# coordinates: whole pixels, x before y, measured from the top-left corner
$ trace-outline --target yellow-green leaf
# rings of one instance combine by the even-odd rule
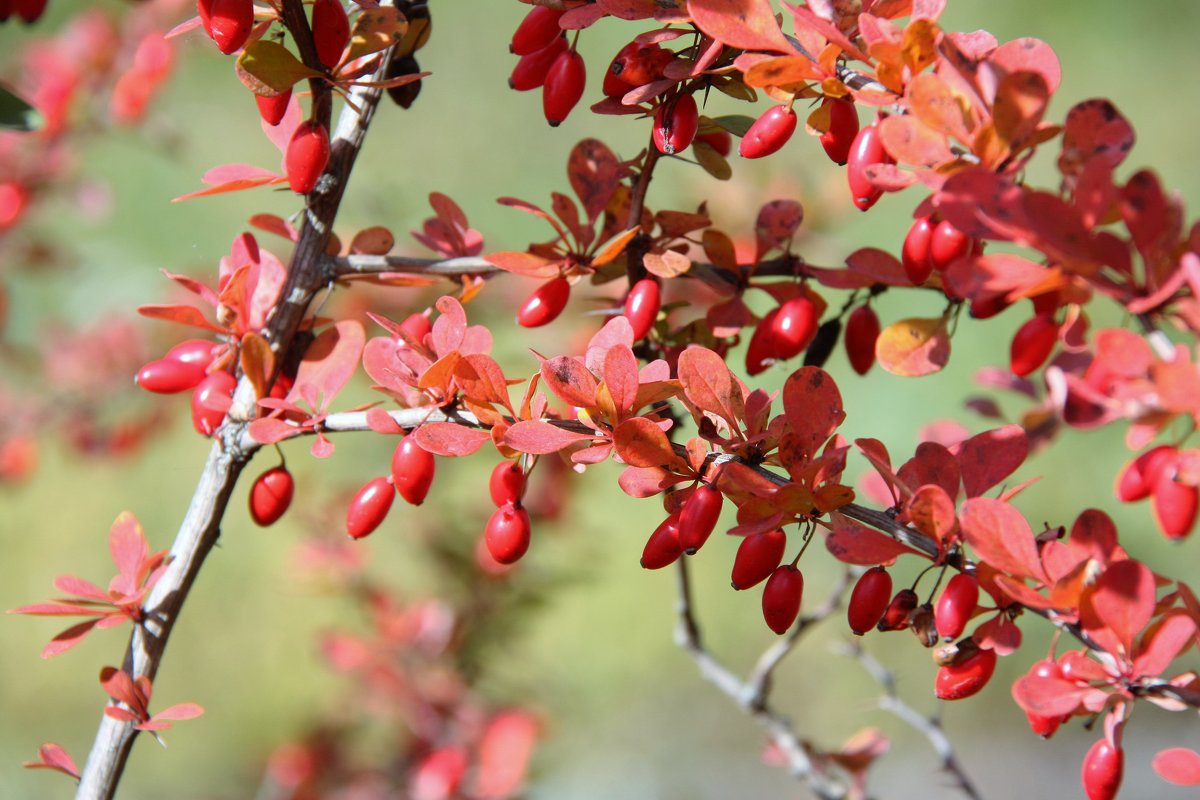
[[[238,59],[236,70],[239,79],[256,94],[265,95],[274,95],[287,91],[298,81],[306,78],[319,77],[320,73],[308,68],[285,47],[277,42],[265,39],[260,39],[246,45],[244,51]]]

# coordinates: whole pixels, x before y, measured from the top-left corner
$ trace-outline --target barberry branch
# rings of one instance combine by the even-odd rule
[[[220,524],[238,477],[258,446],[243,436],[248,421],[253,415],[255,392],[248,378],[240,379],[230,413],[219,430],[171,552],[171,563],[144,603],[145,620],[133,630],[122,667],[133,678],[155,679],[170,634],[202,565],[220,535]],[[329,166],[309,199],[303,225],[289,268],[288,277],[264,334],[282,364],[316,292],[324,285],[323,256],[351,169],[358,154],[382,90],[356,87],[342,112],[332,140]],[[78,800],[107,800],[113,797],[138,732],[132,725],[103,715],[77,790]],[[284,19],[307,61],[312,46],[301,0],[284,0]],[[314,86],[314,103],[328,102],[328,89],[320,93]]]
[[[841,800],[847,796],[846,788],[826,774],[809,754],[807,744],[798,737],[790,721],[769,707],[766,700],[750,682],[745,682],[713,656],[702,644],[700,630],[693,611],[687,562],[685,557],[677,562],[677,622],[675,636],[676,642],[695,662],[702,676],[730,698],[761,727],[786,758],[789,770],[794,777],[807,783],[815,795],[822,800]]]
[[[858,641],[847,643],[846,654],[855,658],[881,687],[884,693],[879,700],[879,708],[893,714],[926,738],[937,755],[944,771],[950,774],[961,791],[972,800],[982,800],[981,796],[959,761],[952,744],[942,728],[939,717],[926,717],[903,701],[897,692],[895,675],[863,648]]]

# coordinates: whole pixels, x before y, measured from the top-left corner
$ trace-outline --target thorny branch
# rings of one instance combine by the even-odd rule
[[[677,561],[677,609],[676,642],[695,662],[702,676],[730,698],[764,730],[786,758],[790,772],[796,779],[806,782],[817,797],[823,800],[841,800],[847,796],[847,789],[832,777],[809,755],[807,744],[798,737],[790,721],[768,706],[765,697],[758,697],[756,686],[744,681],[710,654],[702,645],[700,631],[694,615],[688,573],[687,558]]]
[[[872,655],[865,650],[858,641],[847,644],[846,654],[855,658],[880,685],[884,693],[879,700],[880,708],[895,715],[927,739],[940,760],[943,770],[950,774],[960,790],[972,800],[982,800],[982,797],[957,758],[953,745],[942,728],[940,718],[924,716],[902,700],[897,692],[894,674],[888,670]]]
[[[122,668],[134,678],[155,679],[170,635],[203,562],[219,538],[221,521],[239,474],[259,445],[245,439],[244,431],[253,409],[255,393],[249,380],[242,378],[235,392],[234,403],[216,438],[170,553],[171,563],[144,603],[146,619],[132,631]],[[325,281],[321,266],[324,252],[349,175],[381,94],[381,89],[354,88],[332,138],[330,163],[315,192],[309,196],[303,227],[289,266],[288,278],[264,333],[278,357],[288,352],[312,300]],[[76,794],[77,800],[108,800],[114,796],[138,732],[132,725],[103,715]],[[283,0],[283,19],[307,64],[318,64],[301,0]],[[314,114],[329,119],[329,89],[314,81]]]

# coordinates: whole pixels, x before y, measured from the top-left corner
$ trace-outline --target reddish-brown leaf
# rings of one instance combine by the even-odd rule
[[[878,531],[851,523],[838,525],[826,536],[825,543],[828,550],[835,558],[844,563],[866,566],[872,566],[880,564],[891,564],[899,555],[916,552]]]
[[[976,497],[1001,482],[1023,464],[1028,452],[1028,440],[1022,427],[1018,425],[1008,425],[1003,427],[984,432],[951,447],[949,451],[955,455],[961,468],[963,483],[968,497]]]
[[[588,138],[579,142],[572,150],[568,159],[567,168],[568,177],[573,190],[582,203],[589,225],[595,221],[605,209],[621,180],[623,172],[620,161],[608,147],[597,139]]]
[[[807,459],[811,459],[846,418],[839,389],[831,376],[819,367],[802,367],[791,374],[785,383],[782,394],[782,404],[788,427]]]
[[[559,356],[542,362],[540,369],[541,376],[546,385],[557,397],[570,406],[588,408],[595,406],[598,383],[595,377],[577,358],[568,356]]]
[[[680,458],[676,455],[668,438],[659,425],[644,417],[635,417],[618,424],[613,433],[613,444],[618,456],[629,466],[649,468],[655,467],[676,466],[680,465]]]
[[[594,437],[589,435],[570,431],[543,421],[533,420],[517,421],[504,435],[504,444],[520,452],[536,455],[554,453],[581,442],[591,441]]]
[[[710,36],[737,49],[774,51],[788,53],[794,50],[783,34],[775,18],[773,9],[768,0],[688,0],[687,9],[697,27]]]
[[[700,409],[715,414],[728,422],[732,429],[738,430],[744,411],[744,399],[740,387],[722,358],[712,350],[699,346],[692,346],[683,351],[678,358],[677,374],[685,395],[690,402]]]
[[[491,439],[487,430],[473,428],[449,422],[432,422],[417,428],[412,434],[421,448],[432,454],[453,457],[471,455]]]
[[[1044,583],[1046,579],[1040,561],[1033,533],[1026,519],[1012,506],[994,499],[977,497],[965,501],[958,516],[963,537],[982,559],[998,570],[1020,577],[1029,577]]]

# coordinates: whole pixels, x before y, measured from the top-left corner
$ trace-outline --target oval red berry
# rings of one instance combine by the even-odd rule
[[[866,169],[877,164],[894,163],[885,150],[875,124],[861,129],[854,140],[847,161],[847,177],[852,199],[856,207],[865,211],[872,207],[882,195],[882,190],[874,186],[866,177]]]
[[[211,436],[223,421],[230,405],[230,399],[236,386],[236,380],[230,372],[220,371],[208,375],[194,388],[191,403],[192,418],[195,429],[204,436]]]
[[[679,98],[674,102],[667,102],[660,105],[655,115],[652,139],[657,149],[661,152],[669,155],[681,152],[691,145],[697,131],[699,118],[697,105],[693,96],[689,94]]]
[[[789,564],[780,566],[771,573],[764,588],[762,599],[762,606],[764,618],[769,628],[778,635],[786,633],[796,621],[802,601],[803,587],[803,575],[795,566]]]
[[[878,317],[868,304],[857,308],[849,315],[846,325],[844,339],[847,354],[852,367],[857,374],[864,375],[870,370],[875,361],[875,352],[876,344],[881,332],[881,326]]]
[[[513,70],[508,81],[510,88],[519,91],[527,91],[544,86],[550,69],[562,53],[566,52],[568,45],[566,38],[560,36],[553,40],[543,48],[521,58]]]
[[[892,580],[890,575],[881,565],[868,570],[860,577],[852,591],[847,607],[847,615],[850,628],[857,635],[862,635],[877,625],[889,605],[892,594]]]
[[[524,492],[526,484],[526,475],[520,464],[515,461],[502,461],[494,467],[489,479],[489,493],[494,505],[500,507],[507,503],[515,503],[519,502]]]
[[[773,154],[782,148],[792,136],[797,126],[797,118],[795,112],[785,104],[767,110],[749,128],[739,144],[739,154],[745,158],[760,158]]]
[[[538,288],[527,299],[518,312],[517,321],[520,326],[531,328],[546,325],[558,317],[569,300],[570,284],[565,277],[560,276],[549,281]]]
[[[350,26],[346,11],[340,0],[314,0],[312,11],[312,34],[319,61],[328,69],[332,70],[340,62],[342,54],[350,39]]]
[[[827,155],[834,163],[842,165],[847,162],[852,144],[858,133],[860,127],[858,113],[853,101],[842,99],[833,99],[827,98],[825,102],[829,108],[830,118],[830,129],[820,136],[820,141]]]
[[[679,539],[679,527],[680,515],[677,511],[666,519],[657,527],[646,542],[640,562],[642,567],[646,569],[661,569],[675,562],[683,553],[683,548]]]
[[[436,463],[434,455],[423,449],[411,435],[405,435],[397,445],[394,451],[391,463],[392,481],[398,493],[411,505],[422,505],[429,491],[435,475]]]
[[[167,358],[161,358],[146,364],[137,372],[136,381],[141,388],[154,393],[167,394],[177,393],[193,389],[205,379],[205,367],[194,363],[189,363]]]
[[[633,329],[633,337],[636,342],[645,337],[652,328],[661,308],[661,291],[658,282],[651,278],[645,278],[636,282],[630,290],[624,304],[624,314]]]
[[[719,518],[723,503],[723,494],[708,484],[703,484],[695,489],[682,508],[679,525],[679,537],[685,553],[691,555],[700,549],[714,530]]]
[[[285,162],[289,184],[293,191],[300,194],[307,194],[312,191],[328,163],[330,152],[330,143],[327,129],[318,122],[307,119],[298,126],[290,141],[285,154]]]
[[[485,528],[485,542],[489,553],[498,563],[508,565],[516,562],[527,552],[530,542],[530,520],[526,510],[511,503],[505,503],[492,514]]]
[[[575,50],[569,50],[560,54],[551,66],[543,86],[543,111],[548,122],[553,128],[563,122],[581,98],[586,84],[586,69],[582,57]]]
[[[782,360],[791,359],[804,350],[813,339],[817,329],[816,305],[807,296],[799,296],[783,303],[774,318],[770,329],[775,357]]]
[[[995,669],[997,658],[995,650],[979,649],[957,663],[940,667],[935,680],[935,694],[939,699],[948,700],[964,699],[977,693],[988,683]]]
[[[935,607],[935,618],[938,635],[944,639],[951,640],[957,639],[964,631],[978,604],[979,588],[978,582],[973,575],[958,572],[948,581]]]
[[[1123,750],[1110,744],[1105,737],[1092,744],[1085,756],[1081,769],[1081,783],[1089,800],[1112,800],[1116,798],[1123,778]]]
[[[346,524],[347,533],[354,539],[360,539],[375,531],[384,520],[391,507],[395,497],[395,491],[385,477],[376,477],[363,486],[351,501],[347,509]]]
[[[284,466],[277,466],[265,472],[257,478],[251,488],[249,499],[249,505],[251,516],[255,523],[264,527],[273,524],[288,510],[294,494],[294,481],[290,472]]]
[[[544,47],[561,34],[559,19],[566,12],[537,4],[527,14],[514,33],[510,45],[510,52],[519,56],[528,55]]]
[[[1010,347],[1010,366],[1013,373],[1020,377],[1027,376],[1036,370],[1048,359],[1057,341],[1059,326],[1052,316],[1039,315],[1030,319],[1019,328],[1012,340]]]
[[[745,590],[767,579],[778,567],[783,556],[786,545],[786,534],[779,529],[745,536],[739,546],[731,572],[731,584],[735,590]]]

